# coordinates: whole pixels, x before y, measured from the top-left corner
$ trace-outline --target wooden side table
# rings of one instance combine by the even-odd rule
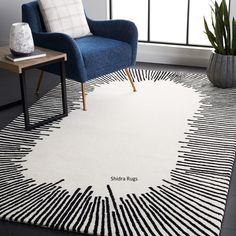
[[[21,100],[17,101],[4,105],[0,107],[0,111],[6,109],[10,108],[19,104],[22,104],[24,116],[25,125],[25,129],[28,131],[41,126],[62,118],[68,115],[67,102],[66,90],[65,71],[65,62],[67,59],[67,55],[64,53],[58,52],[43,48],[37,48],[46,53],[45,57],[17,62],[12,62],[6,59],[5,55],[10,53],[9,48],[7,47],[0,47],[0,69],[2,69],[17,73],[19,76],[20,82],[21,96]],[[62,100],[63,110],[62,114],[59,114],[55,116],[39,122],[34,124],[30,124],[30,120],[28,108],[29,108],[27,96],[26,85],[26,79],[25,72],[30,69],[36,68],[47,65],[53,64],[54,63],[60,63],[60,74],[61,88]]]

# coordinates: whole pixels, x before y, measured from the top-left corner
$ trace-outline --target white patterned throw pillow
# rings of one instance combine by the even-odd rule
[[[69,35],[73,38],[76,38],[92,34],[91,33],[85,16],[82,0],[38,0],[39,5],[40,9],[46,28],[48,32],[57,32],[64,33]]]

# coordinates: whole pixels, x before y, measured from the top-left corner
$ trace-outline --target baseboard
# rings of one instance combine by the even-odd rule
[[[210,55],[212,50],[208,48],[187,47],[179,46],[162,45],[148,44],[140,43],[138,47],[138,50],[137,61],[143,62],[154,63],[166,64],[181,65],[188,66],[207,67]]]

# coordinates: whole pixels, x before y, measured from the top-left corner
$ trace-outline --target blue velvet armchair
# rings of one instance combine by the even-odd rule
[[[22,5],[22,21],[28,23],[32,31],[34,42],[36,46],[42,47],[67,53],[68,59],[66,63],[66,77],[81,82],[83,106],[83,110],[86,110],[85,93],[85,83],[90,80],[109,73],[123,69],[125,69],[128,78],[135,92],[136,90],[128,68],[134,65],[136,61],[138,33],[134,23],[124,20],[117,20],[95,21],[87,18],[88,24],[92,35],[74,39],[65,34],[59,33],[47,33],[37,1]],[[58,74],[59,72],[56,67],[44,67],[43,70],[53,73]],[[40,77],[42,78],[42,73]]]

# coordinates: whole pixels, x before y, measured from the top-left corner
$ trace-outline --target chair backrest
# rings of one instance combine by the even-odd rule
[[[33,33],[34,32],[46,32],[46,30],[42,15],[41,14],[38,3],[37,1],[35,1],[25,4],[22,5],[22,21],[28,23]]]

